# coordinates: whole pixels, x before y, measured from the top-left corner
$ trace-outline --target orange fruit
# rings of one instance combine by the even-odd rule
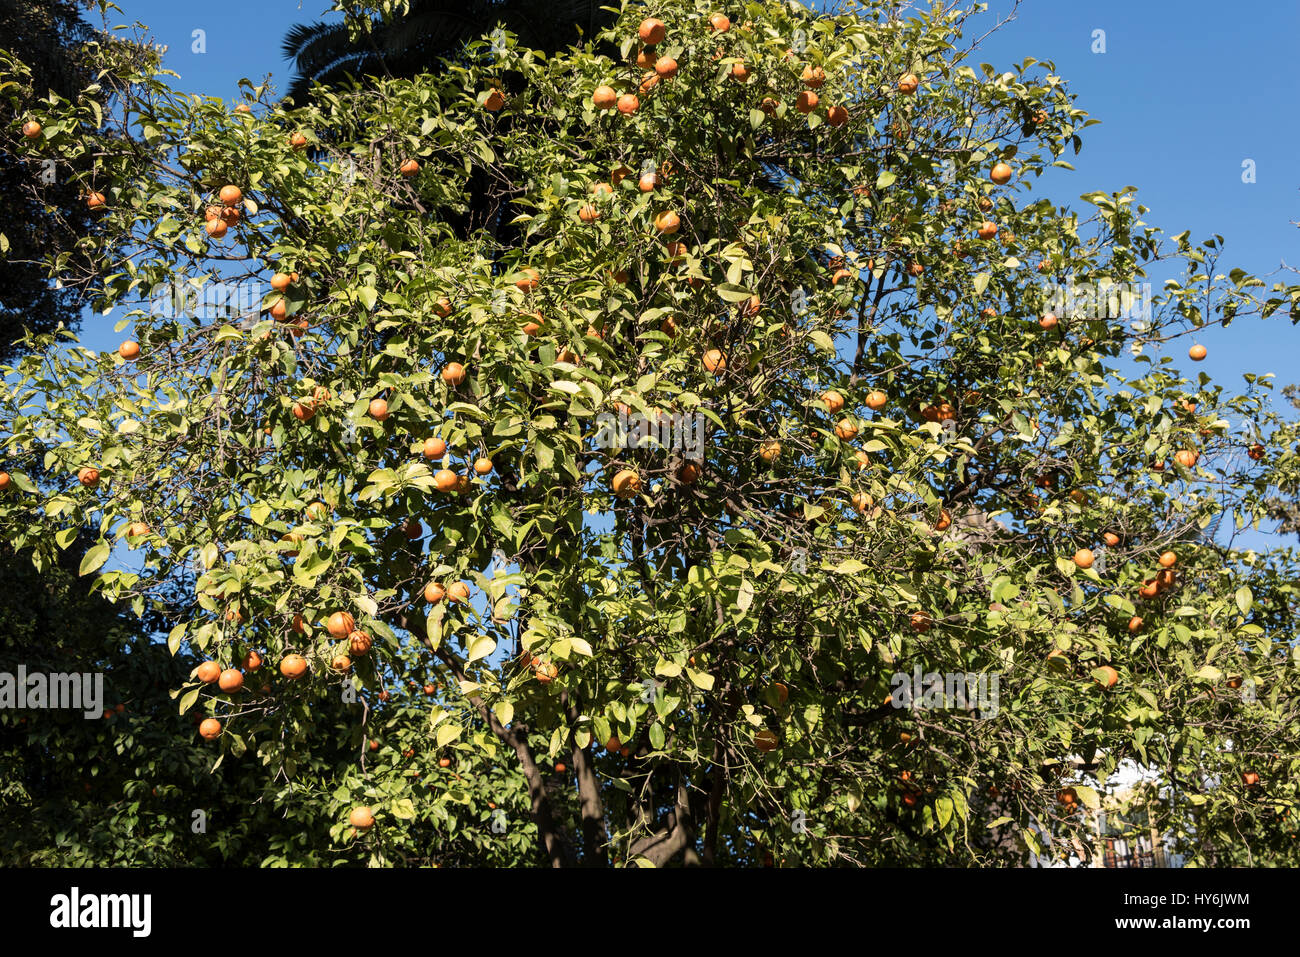
[[[297,150],[304,150],[307,146],[308,142],[306,137],[300,132],[296,132],[289,137],[289,143],[292,149]]]
[[[255,650],[251,650],[244,655],[240,665],[247,671],[256,671],[262,666],[263,660],[259,652]]]
[[[818,95],[810,90],[806,90],[799,93],[796,99],[796,109],[801,113],[808,114],[815,110],[819,101]]]
[[[1159,556],[1158,562],[1162,568],[1168,569],[1173,567],[1176,563],[1177,559],[1177,555],[1172,551],[1166,551]]]
[[[918,88],[919,84],[919,78],[914,74],[909,72],[900,78],[897,85],[897,89],[902,93],[906,95],[914,94]]]
[[[420,165],[418,161],[412,158],[408,158],[401,163],[399,167],[399,173],[406,178],[411,178],[416,176],[420,171]]]
[[[451,584],[447,589],[447,594],[450,601],[454,603],[465,603],[469,600],[470,594],[470,588],[468,584],[462,581],[458,581]]]
[[[289,274],[278,272],[273,275],[270,284],[274,290],[282,292],[286,290],[291,283],[291,278]]]
[[[702,359],[703,364],[706,370],[711,373],[717,373],[726,369],[726,360],[720,350],[716,349],[710,349],[705,352]]]
[[[538,682],[542,684],[548,684],[558,676],[558,668],[552,662],[543,662],[536,667],[535,676]]]
[[[824,70],[820,67],[811,65],[806,65],[802,72],[801,79],[806,86],[812,89],[818,89],[823,85],[825,78]]]
[[[129,340],[122,343],[119,347],[119,355],[124,359],[129,361],[138,357],[140,353],[140,347],[138,343],[134,341]]]
[[[424,596],[427,601],[433,604],[441,602],[446,595],[446,589],[439,583],[435,582],[431,582],[425,587]]]
[[[671,235],[677,232],[680,227],[680,221],[678,216],[675,212],[669,211],[664,211],[655,216],[654,222],[654,227],[660,233],[666,235]]]
[[[849,418],[843,418],[836,425],[834,431],[836,436],[842,440],[848,441],[854,438],[858,433],[859,429],[855,422]]]
[[[617,497],[623,499],[632,498],[641,488],[641,479],[635,471],[629,469],[619,470],[614,477],[611,484],[613,490]]]
[[[584,223],[590,224],[600,219],[601,215],[600,211],[593,204],[585,204],[579,208],[578,217]]]
[[[440,469],[434,476],[435,487],[440,491],[447,492],[454,490],[459,486],[459,476],[453,471],[449,469]]]
[[[480,457],[475,460],[473,466],[474,470],[479,476],[486,475],[492,471],[493,467],[493,463],[491,459],[487,457]]]
[[[355,628],[355,622],[352,615],[344,611],[338,611],[330,615],[327,624],[327,629],[330,635],[339,639],[347,637]]]
[[[452,361],[446,364],[441,373],[441,377],[446,384],[453,387],[459,386],[464,380],[466,376],[466,371],[464,367],[461,363]]]
[[[827,117],[828,124],[833,127],[839,127],[844,125],[849,119],[849,114],[845,106],[839,105],[835,105],[828,110]]]
[[[505,104],[505,98],[503,92],[498,89],[493,89],[483,103],[484,108],[489,111],[495,112],[501,110]]]
[[[221,188],[218,195],[219,200],[223,205],[232,206],[238,204],[242,201],[243,195],[239,187],[232,185],[226,185]]]
[[[1118,680],[1118,674],[1116,670],[1109,666],[1103,666],[1098,670],[1102,672],[1102,678],[1094,678],[1097,683],[1103,687],[1108,689],[1114,687]]]
[[[731,24],[728,17],[720,13],[714,13],[709,18],[709,23],[712,31],[721,33],[729,31]]]
[[[639,100],[636,95],[628,93],[620,96],[617,101],[617,108],[618,112],[624,115],[630,115],[636,112],[639,108]]]
[[[760,104],[760,108],[762,112],[769,116],[773,116],[777,112],[779,105],[778,101],[771,97],[764,97]]]
[[[1258,785],[1260,781],[1260,777],[1259,774],[1253,771],[1247,771],[1242,774],[1242,779],[1244,784],[1249,787],[1253,787]]]
[[[389,415],[387,400],[380,398],[375,398],[369,403],[368,412],[370,416],[379,421],[384,421]]]
[[[913,630],[919,633],[927,632],[933,626],[933,621],[929,615],[923,611],[917,611],[910,616],[909,623]]]
[[[423,447],[422,453],[425,458],[430,459],[440,458],[446,453],[447,447],[445,440],[438,437],[430,437],[425,440]]]
[[[31,139],[39,137],[42,131],[42,127],[40,123],[35,121],[28,121],[22,125],[22,133],[26,138]]]
[[[1194,344],[1189,350],[1188,356],[1194,361],[1200,361],[1206,358],[1207,354],[1207,351],[1206,347],[1200,344]]]
[[[1056,327],[1058,323],[1057,317],[1050,312],[1043,315],[1039,320],[1039,326],[1045,330],[1049,330]]]
[[[1132,616],[1127,624],[1127,630],[1131,633],[1136,633],[1141,630],[1144,625],[1144,620],[1139,616]]]
[[[666,36],[666,25],[659,19],[652,17],[643,20],[638,29],[638,36],[643,43],[649,45],[655,45],[661,42]]]
[[[872,390],[865,398],[865,404],[874,411],[878,411],[886,405],[887,401],[887,397],[886,393],[880,390]]]
[[[770,752],[776,749],[779,745],[779,740],[774,732],[768,729],[764,728],[755,732],[754,737],[754,744],[757,749],[762,752]]]
[[[229,693],[234,693],[238,691],[242,688],[244,681],[244,676],[239,670],[231,668],[221,672],[218,682],[219,688],[223,691]]]
[[[205,223],[205,230],[208,235],[215,239],[220,239],[225,236],[228,230],[227,224],[222,219],[215,219]]]
[[[91,191],[86,194],[86,203],[88,208],[94,209],[103,207],[107,203],[104,196],[101,192]]]
[[[829,390],[821,395],[821,400],[825,405],[828,411],[832,414],[839,412],[845,404],[845,400],[841,393],[836,390]]]
[[[999,162],[994,165],[990,171],[990,177],[991,181],[998,185],[1004,185],[1010,181],[1013,172],[1011,167],[1004,162]]]
[[[86,487],[93,487],[98,484],[100,477],[100,473],[98,469],[91,467],[84,467],[78,471],[78,479],[81,484]]]
[[[854,508],[860,513],[864,513],[874,505],[874,498],[865,492],[860,491],[852,494],[850,501]]]
[[[742,60],[733,64],[731,70],[732,77],[745,83],[751,73]]]
[[[668,79],[676,76],[679,67],[677,61],[673,58],[669,57],[656,60],[652,67],[661,79]]]
[[[214,718],[207,718],[202,721],[199,726],[199,735],[206,740],[214,740],[220,736],[222,729],[222,725],[220,721]]]
[[[352,662],[350,657],[344,654],[339,654],[334,656],[331,662],[331,669],[338,673],[346,673],[352,668]]]
[[[935,525],[935,529],[940,532],[945,531],[951,526],[952,522],[950,512],[941,508],[939,518]]]
[[[515,282],[516,289],[527,292],[537,289],[540,283],[540,273],[535,267],[525,267],[519,273],[520,277]]]
[[[363,631],[358,630],[353,632],[349,636],[349,649],[352,654],[361,657],[365,656],[370,650],[373,644],[373,640],[369,634]]]
[[[1103,534],[1103,539],[1108,546],[1113,547],[1119,545],[1120,541],[1119,536],[1112,532],[1107,532]]]
[[[366,806],[360,806],[352,809],[349,815],[349,824],[353,827],[359,830],[368,830],[375,823],[373,814],[370,807]]]
[[[196,671],[196,677],[201,681],[208,684],[218,681],[222,673],[220,666],[216,661],[209,660],[202,663]]]
[[[977,236],[982,239],[990,239],[997,234],[998,227],[992,221],[983,221],[977,229]]]
[[[694,484],[699,478],[701,471],[699,464],[689,461],[680,464],[676,474],[679,482],[686,485]]]
[[[281,674],[290,679],[295,679],[303,675],[308,670],[308,665],[307,661],[303,656],[296,654],[289,654],[282,659],[280,666],[280,670]]]
[[[759,456],[765,462],[770,463],[775,461],[780,455],[782,449],[781,442],[774,440],[766,440],[759,445]]]
[[[1074,562],[1080,569],[1088,569],[1092,567],[1095,561],[1095,555],[1090,549],[1084,548],[1077,550],[1073,557]]]
[[[6,471],[0,471],[0,490],[7,488],[10,484],[12,480],[10,474]]]
[[[611,109],[615,106],[618,96],[614,89],[606,85],[600,85],[594,91],[592,97],[592,101],[596,108],[603,110]]]
[[[1181,449],[1176,452],[1174,458],[1178,464],[1187,469],[1194,468],[1199,459],[1199,454],[1193,450]]]

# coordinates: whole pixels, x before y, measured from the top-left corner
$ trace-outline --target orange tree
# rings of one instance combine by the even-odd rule
[[[94,166],[81,183],[101,220],[86,288],[129,338],[116,353],[55,342],[7,371],[1,524],[10,543],[46,562],[81,529],[99,536],[81,566],[107,597],[174,620],[167,644],[214,662],[171,690],[178,708],[210,719],[194,746],[261,770],[275,800],[304,802],[328,827],[331,860],[640,864],[1023,862],[1029,854],[1092,853],[1092,817],[1108,778],[1127,761],[1149,770],[1154,783],[1127,796],[1197,859],[1291,860],[1296,770],[1291,556],[1217,545],[1219,519],[1254,522],[1270,469],[1292,468],[1289,450],[1250,457],[1233,420],[1268,421],[1264,378],[1234,394],[1159,351],[1201,327],[1294,312],[1300,290],[1214,269],[1220,241],[1164,240],[1130,192],[1085,194],[1085,213],[1029,196],[1034,179],[1078,147],[1088,120],[1049,65],[1028,60],[1001,74],[961,50],[971,12],[946,6],[904,22],[876,3],[821,16],[794,4],[751,3],[728,13],[686,0],[624,9],[607,35],[620,59],[579,48],[548,58],[510,43],[481,44],[441,73],[318,95],[310,107],[271,106],[249,85],[247,110],[170,91],[150,49],[104,54],[120,110],[56,99],[36,110],[45,134],[17,148]],[[165,287],[220,283],[265,291],[250,307],[214,320],[150,307]],[[906,703],[900,675],[983,676],[976,709],[931,693]],[[684,425],[703,440],[699,458],[669,441]],[[1099,291],[1094,300],[1057,302],[1062,287]],[[1178,277],[1147,298],[1149,269]],[[347,764],[314,760],[340,745],[353,750]],[[167,583],[193,580],[183,601],[167,601]],[[42,464],[61,480],[32,482]]]

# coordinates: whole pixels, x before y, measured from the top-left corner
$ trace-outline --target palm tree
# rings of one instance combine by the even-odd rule
[[[555,52],[589,37],[615,20],[615,15],[598,0],[412,0],[409,13],[386,23],[377,20],[372,31],[352,42],[344,22],[295,25],[286,35],[282,48],[297,70],[287,92],[296,104],[308,100],[312,84],[337,85],[349,77],[380,76],[409,77],[434,68],[440,58],[455,59],[467,42],[482,38],[498,27],[516,35],[521,45],[545,52]]]

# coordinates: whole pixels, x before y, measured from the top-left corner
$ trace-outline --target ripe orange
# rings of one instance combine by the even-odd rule
[[[291,626],[293,631],[298,634],[303,634],[305,631],[305,623],[302,614],[295,614],[294,619]]]
[[[784,705],[788,700],[789,695],[787,686],[780,682],[774,682],[771,687],[777,701],[778,705]]]
[[[1058,802],[1065,806],[1071,806],[1077,803],[1077,793],[1074,788],[1066,788],[1058,793]]]
[[[1177,556],[1175,552],[1171,551],[1166,551],[1159,556],[1158,562],[1162,568],[1168,569],[1173,567],[1177,561]]]
[[[522,291],[527,292],[537,289],[540,283],[540,273],[535,267],[524,267],[520,272],[520,278],[515,281],[516,288]]]
[[[418,161],[412,158],[408,158],[401,163],[399,167],[399,173],[406,178],[414,178],[420,171],[420,165]]]
[[[1206,358],[1207,354],[1207,351],[1206,347],[1200,344],[1194,344],[1189,350],[1188,356],[1194,361],[1200,361]]]
[[[373,814],[371,810],[368,806],[360,806],[351,810],[349,817],[349,824],[353,827],[359,830],[367,830],[372,827],[375,822]]]
[[[202,721],[199,726],[199,735],[206,740],[214,740],[220,736],[222,729],[222,725],[220,721],[214,718],[207,718]]]
[[[556,665],[550,662],[543,662],[536,667],[535,672],[535,676],[537,681],[542,684],[548,684],[558,676],[558,669]]]
[[[86,194],[86,203],[88,208],[94,209],[104,207],[106,204],[105,196],[100,192],[96,191],[91,191]]]
[[[633,94],[627,93],[618,97],[617,104],[617,108],[618,112],[624,115],[630,115],[636,112],[639,108],[639,100],[637,96]]]
[[[1127,630],[1131,633],[1136,633],[1141,630],[1144,625],[1144,620],[1139,616],[1132,616],[1127,624]]]
[[[897,88],[900,92],[906,95],[914,94],[918,88],[919,84],[919,79],[914,73],[907,73],[898,80]]]
[[[447,447],[446,443],[442,438],[436,437],[430,437],[425,440],[423,447],[422,453],[425,458],[430,459],[440,458],[446,453]]]
[[[703,364],[706,370],[711,373],[717,373],[726,369],[726,360],[720,350],[716,349],[710,349],[705,352],[702,359]]]
[[[6,471],[0,471],[0,491],[8,487],[12,480],[10,474]]]
[[[760,108],[762,112],[769,116],[773,116],[777,112],[779,105],[778,101],[771,97],[764,97],[760,104]]]
[[[78,479],[81,484],[86,487],[93,487],[98,484],[100,477],[100,473],[98,469],[91,467],[84,467],[78,471]]]
[[[819,102],[819,96],[810,90],[806,90],[799,93],[796,99],[796,109],[801,113],[808,114],[815,110]]]
[[[714,13],[709,18],[709,23],[712,31],[721,33],[729,31],[731,24],[728,17],[720,13]]]
[[[1243,681],[1242,677],[1238,675],[1230,676],[1227,682],[1227,686],[1232,689],[1239,689],[1242,685]]]
[[[557,762],[555,766],[555,773],[565,773],[567,769],[567,765],[562,762]]]
[[[465,368],[461,363],[452,361],[446,364],[441,373],[441,377],[446,384],[453,387],[459,386],[464,380],[466,376],[466,372]]]
[[[244,656],[241,662],[241,667],[248,671],[256,671],[262,666],[263,660],[259,652],[255,650],[250,650]]]
[[[435,487],[440,491],[447,492],[452,491],[458,488],[460,477],[453,471],[449,469],[440,469],[434,476]]]
[[[505,98],[503,92],[499,89],[493,89],[483,103],[484,108],[489,111],[495,112],[501,110],[505,104]]]
[[[935,525],[935,529],[940,532],[945,531],[951,526],[952,522],[950,512],[941,508],[939,518]]]
[[[1118,674],[1116,670],[1109,666],[1103,666],[1099,669],[1102,673],[1103,677],[1099,679],[1093,678],[1098,684],[1107,689],[1114,687],[1118,680]]]
[[[42,131],[42,127],[40,123],[35,121],[28,121],[22,125],[22,134],[29,139],[34,139],[40,136]]]
[[[330,635],[339,639],[347,637],[355,628],[355,622],[352,615],[344,611],[337,611],[331,614],[327,622],[327,629]]]
[[[242,201],[243,195],[239,187],[232,185],[227,185],[222,187],[219,192],[218,197],[221,203],[226,206],[234,206]]]
[[[1113,547],[1117,546],[1120,542],[1119,536],[1112,532],[1107,532],[1103,534],[1103,539],[1108,546]]]
[[[909,620],[909,623],[913,630],[919,633],[925,633],[933,626],[933,620],[925,611],[917,611],[912,614]]]
[[[742,59],[733,64],[731,70],[732,77],[744,83],[750,77],[750,72]]]
[[[780,442],[775,440],[766,440],[759,445],[759,456],[765,462],[770,463],[775,461],[780,455],[782,447]]]
[[[273,276],[270,282],[271,287],[275,290],[281,292],[285,291],[291,285],[291,275],[277,271]]]
[[[852,494],[850,501],[854,508],[860,513],[864,513],[874,505],[874,500],[872,496],[863,491],[859,491]]]
[[[1264,457],[1265,447],[1261,444],[1254,444],[1247,450],[1248,457],[1254,461],[1260,461]]]
[[[909,264],[908,270],[909,274],[915,277],[918,277],[924,273],[924,265],[918,261],[914,261]]]
[[[638,35],[641,41],[648,45],[655,45],[661,42],[666,36],[666,26],[661,20],[653,17],[644,19],[639,26]]]
[[[818,89],[823,85],[825,78],[824,70],[820,67],[811,65],[806,65],[802,72],[801,79],[806,86],[812,89]]]
[[[352,654],[361,657],[365,656],[371,649],[373,642],[371,637],[368,633],[358,630],[353,632],[349,636],[349,649]]]
[[[238,691],[242,688],[244,681],[244,676],[239,670],[231,668],[221,672],[218,682],[219,688],[223,691],[229,693],[234,693]]]
[[[991,181],[998,185],[1004,185],[1010,181],[1013,172],[1011,167],[1007,163],[999,161],[992,168],[990,172],[990,177]]]
[[[664,211],[655,216],[654,223],[654,227],[660,234],[669,235],[675,234],[680,227],[680,221],[678,216],[675,212],[669,211]]]
[[[462,581],[458,581],[451,584],[447,589],[447,594],[450,601],[454,603],[464,603],[468,602],[470,595],[470,588],[468,584]]]
[[[491,459],[487,457],[479,457],[474,462],[473,467],[475,472],[480,476],[489,474],[493,469],[493,463]]]
[[[1199,454],[1193,450],[1181,449],[1176,452],[1174,458],[1178,464],[1187,469],[1195,467],[1199,459]]]
[[[676,76],[679,67],[677,61],[673,58],[669,57],[656,60],[653,67],[658,76],[665,80]]]
[[[849,418],[843,418],[836,425],[834,431],[836,436],[842,440],[848,441],[857,436],[859,429],[855,422]]]
[[[211,237],[215,239],[220,239],[225,236],[228,230],[227,224],[222,219],[215,219],[205,223],[205,232]]]
[[[379,421],[383,421],[387,418],[389,413],[387,401],[382,398],[375,398],[369,403],[368,412],[371,417]]]
[[[755,732],[754,737],[754,744],[757,749],[762,752],[770,752],[776,749],[779,745],[779,740],[774,732],[768,729],[764,728]]]
[[[300,132],[296,132],[289,137],[289,143],[292,149],[301,151],[307,147],[307,138]]]
[[[992,221],[983,221],[977,229],[977,234],[980,239],[990,239],[997,234],[998,228]]]
[[[652,192],[659,184],[659,179],[656,173],[648,171],[640,176],[638,180],[638,189],[642,192]]]
[[[821,395],[821,400],[825,405],[828,411],[832,414],[839,412],[845,404],[845,400],[841,393],[836,390],[829,390]]]
[[[849,114],[847,108],[842,105],[835,105],[828,110],[827,117],[828,124],[833,127],[839,127],[844,125],[849,119]]]
[[[600,219],[601,214],[598,208],[591,204],[585,204],[579,208],[578,216],[581,222],[589,224],[595,222]]]
[[[1084,548],[1077,550],[1073,557],[1074,562],[1080,569],[1088,569],[1092,567],[1095,561],[1095,555],[1090,549]]]
[[[150,533],[150,529],[146,522],[134,521],[127,525],[124,533],[127,538],[147,535]]]
[[[435,582],[431,582],[425,587],[424,596],[427,601],[433,604],[441,602],[446,595],[446,589],[439,583]]]
[[[338,673],[346,673],[352,668],[352,662],[349,656],[344,654],[339,654],[334,656],[331,662],[331,669]]]
[[[880,390],[874,390],[869,392],[865,399],[865,404],[874,411],[878,411],[884,407],[887,403],[887,397],[886,393]]]
[[[308,662],[303,656],[296,654],[289,654],[282,659],[280,666],[280,670],[281,674],[290,679],[295,679],[303,675],[308,670]]]
[[[618,98],[616,91],[612,88],[606,85],[600,85],[594,91],[592,97],[592,101],[596,108],[602,110],[610,109],[614,107]]]
[[[201,681],[209,684],[218,681],[222,673],[220,666],[216,661],[209,660],[202,663],[196,671],[196,677]]]
[[[138,343],[134,341],[129,340],[122,343],[119,347],[119,355],[124,359],[129,361],[138,357],[140,353],[140,347]]]
[[[676,473],[678,481],[682,484],[687,485],[694,484],[698,479],[701,473],[700,465],[694,462],[688,461],[681,464]]]
[[[1247,771],[1242,774],[1242,779],[1244,784],[1249,787],[1257,786],[1260,782],[1260,777],[1258,773],[1253,771]]]
[[[627,499],[635,495],[641,488],[641,480],[639,474],[627,468],[616,473],[611,484],[613,491],[618,498]]]

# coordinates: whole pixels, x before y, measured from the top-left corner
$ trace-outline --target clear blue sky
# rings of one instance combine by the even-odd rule
[[[1194,241],[1218,232],[1227,242],[1223,271],[1238,265],[1266,279],[1286,262],[1300,266],[1300,149],[1300,76],[1295,67],[1295,42],[1300,33],[1300,1],[1261,0],[1248,4],[1187,0],[1024,0],[1013,22],[985,42],[977,59],[1003,69],[1027,56],[1053,61],[1084,109],[1103,123],[1088,130],[1074,172],[1056,171],[1034,191],[1059,203],[1075,203],[1082,192],[1137,186],[1140,201],[1151,209],[1145,219],[1171,235],[1188,228]],[[234,99],[241,76],[258,82],[268,74],[281,92],[292,72],[279,47],[289,26],[327,16],[324,0],[231,0],[221,3],[178,3],[174,0],[118,0],[126,17],[147,24],[157,42],[170,46],[165,65],[180,74],[179,89]],[[1300,329],[1282,317],[1266,321],[1240,320],[1225,331],[1212,330],[1197,338],[1210,349],[1210,357],[1197,367],[1230,389],[1240,388],[1243,371],[1276,373],[1278,384],[1300,381]],[[86,323],[86,343],[95,349],[116,346],[110,322],[99,317]],[[987,22],[1012,10],[1012,0],[990,0]],[[192,53],[194,30],[205,30],[206,53]],[[1255,162],[1256,183],[1242,183],[1242,162]],[[1105,53],[1093,52],[1096,30],[1105,31]],[[1175,353],[1184,371],[1191,372],[1181,344]],[[1279,273],[1278,280],[1296,281],[1294,273]]]

